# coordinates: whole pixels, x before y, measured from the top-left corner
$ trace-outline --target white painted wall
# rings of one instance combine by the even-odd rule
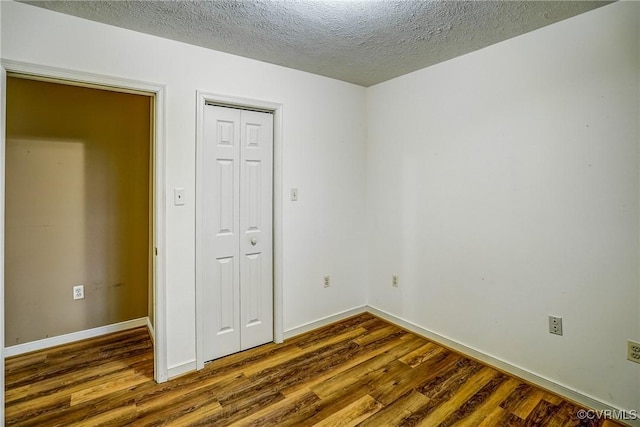
[[[367,181],[370,248],[369,305],[618,408],[640,410],[640,365],[626,361],[626,339],[640,339],[639,272],[639,99],[640,3],[619,2],[458,58],[367,89]],[[563,316],[564,337],[547,333],[547,314]],[[400,274],[400,288],[391,288],[391,274]]]
[[[361,87],[314,75],[109,26],[13,2],[2,2],[2,58],[166,85],[166,185],[167,194],[171,195],[174,187],[185,187],[187,205],[174,208],[171,197],[167,198],[166,280],[167,292],[168,368],[183,366],[195,360],[194,264],[195,220],[195,142],[196,90],[275,102],[283,104],[283,182],[286,196],[292,186],[299,188],[299,202],[285,200],[283,209],[284,325],[285,330],[364,304],[366,291],[364,287],[365,231],[362,226],[365,204],[365,90]],[[332,288],[323,289],[322,274],[332,274]]]

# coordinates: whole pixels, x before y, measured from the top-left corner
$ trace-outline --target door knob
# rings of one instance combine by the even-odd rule
[[[252,246],[255,246],[257,244],[257,240],[254,238],[252,238],[251,241],[250,240]]]

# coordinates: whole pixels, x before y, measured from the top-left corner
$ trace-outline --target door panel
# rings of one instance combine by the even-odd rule
[[[261,229],[261,200],[260,195],[262,174],[260,161],[246,161],[244,171],[245,176],[246,206],[245,218],[246,222],[246,232],[259,232]]]
[[[272,175],[273,127],[271,114],[206,105],[205,110],[203,161],[203,231],[204,235],[202,276],[203,286],[203,351],[205,360],[209,360],[272,341],[273,335],[272,230]]]
[[[272,167],[273,135],[272,114],[250,111],[243,111],[241,118],[241,160],[242,164],[241,183],[240,228],[243,234],[240,241],[240,248],[243,261],[241,268],[241,349],[247,349],[273,340],[272,232]]]
[[[205,236],[203,246],[203,262],[202,269],[204,306],[203,319],[203,332],[205,337],[203,350],[208,360],[238,351],[240,340],[239,306],[240,302],[239,224],[240,160],[240,125],[239,116],[236,111],[219,107],[207,106],[204,127],[205,143],[203,149],[204,162],[203,179],[205,183],[205,190],[203,194],[203,231]]]
[[[217,231],[217,236],[230,235],[234,234],[236,224],[234,224],[236,208],[234,204],[235,194],[235,161],[227,159],[216,159],[217,183],[214,194],[215,199],[218,200],[219,206],[218,224]]]

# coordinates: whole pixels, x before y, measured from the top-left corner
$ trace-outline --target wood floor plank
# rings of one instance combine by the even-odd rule
[[[386,406],[375,414],[362,421],[359,426],[366,427],[393,426],[397,425],[404,419],[429,402],[429,399],[423,394],[415,390],[412,390],[399,398],[391,405]]]
[[[334,415],[364,398],[367,398],[366,390],[360,390],[356,393],[336,394],[327,399],[323,399],[306,408],[296,417],[292,419],[293,423],[287,425],[291,426],[308,427],[315,426],[320,423],[326,423],[327,419],[335,419]]]
[[[223,396],[225,391],[240,384],[249,385],[249,380],[243,375],[232,372],[221,376],[208,377],[204,378],[200,381],[184,381],[179,384],[166,383],[142,392],[136,396],[137,409],[140,414],[154,413],[156,411],[186,399],[193,393],[199,393],[213,395],[213,389],[218,396]]]
[[[391,350],[401,349],[407,346],[413,346],[417,342],[421,341],[420,338],[410,335],[398,336],[393,340],[389,340],[385,341],[384,345],[372,347],[368,349],[364,349],[358,354],[345,361],[331,370],[325,372],[310,379],[303,383],[292,384],[282,389],[283,394],[288,395],[295,392],[301,388],[312,388],[319,384],[345,372],[346,371],[355,367]]]
[[[292,414],[283,422],[283,426],[300,427],[307,427],[314,426],[328,417],[341,410],[367,394],[364,389],[354,393],[347,393],[343,394],[337,393],[330,396],[329,398],[321,399],[299,407],[297,412]]]
[[[114,358],[131,357],[152,352],[152,347],[147,335],[145,339],[136,329],[135,335],[129,339],[123,338],[124,343],[113,339],[105,342],[95,349],[85,351],[83,346],[72,345],[77,351],[68,351],[64,348],[59,348],[51,354],[47,354],[47,363],[43,366],[36,366],[31,369],[24,369],[14,373],[6,378],[6,386],[11,388],[34,383],[50,377],[57,377],[67,374],[73,374],[78,371],[98,367]],[[110,345],[119,350],[110,349]]]
[[[122,390],[114,393],[109,396],[107,405],[102,402],[95,402],[91,401],[71,407],[69,404],[66,408],[53,408],[49,410],[26,414],[25,418],[21,420],[13,418],[10,421],[22,426],[45,426],[50,427],[59,426],[63,426],[84,420],[100,416],[102,413],[110,411],[114,409],[135,405],[135,396],[138,391],[150,388],[155,384],[149,382],[138,386],[131,390]],[[6,425],[9,425],[8,420],[5,420]]]
[[[403,336],[394,341],[390,341],[386,346],[379,347],[371,351],[364,352],[361,358],[352,362],[347,369],[336,371],[323,382],[310,388],[321,397],[325,398],[339,390],[347,391],[349,388],[362,387],[374,377],[374,372],[382,369],[395,360],[423,344],[423,339],[412,339],[412,336],[406,337]]]
[[[467,379],[483,368],[483,365],[472,360],[461,357],[454,365],[445,365],[442,370],[438,371],[434,377],[427,378],[417,389],[428,397],[431,401],[435,402],[449,399],[457,389],[465,383]]]
[[[155,407],[152,411],[137,412],[134,425],[141,427],[150,427],[159,425],[176,424],[177,420],[191,418],[191,414],[199,412],[200,416],[190,421],[192,424],[214,416],[219,416],[224,409],[220,403],[206,392],[197,391],[190,393],[186,393],[178,399],[167,401],[165,405]]]
[[[502,421],[505,416],[505,410],[499,406],[497,406],[491,409],[491,410],[484,419],[477,424],[476,423],[477,427],[500,427],[506,424]]]
[[[498,375],[498,372],[491,368],[485,367],[472,376],[448,399],[444,401],[418,423],[417,426],[431,426],[438,425],[443,422],[473,395]]]
[[[399,359],[401,362],[405,363],[411,367],[414,368],[419,365],[424,361],[427,360],[437,353],[446,351],[446,349],[431,342],[427,342],[427,343],[414,351],[406,355]]]
[[[554,412],[553,405],[546,401],[541,399],[538,404],[525,420],[525,426],[548,426],[552,417]]]
[[[309,408],[320,401],[316,394],[307,389],[301,389],[282,400],[268,407],[263,408],[258,411],[231,424],[231,426],[255,426],[259,427],[296,425],[297,420],[292,418],[300,414],[305,408]]]
[[[346,371],[361,364],[369,370],[373,369],[374,358],[379,357],[385,358],[386,363],[420,346],[424,340],[418,337],[404,335],[395,338],[395,340],[386,342],[384,346],[374,348],[371,353],[373,357],[366,351],[367,358],[357,356],[335,370],[324,375],[323,381],[317,381],[318,377],[310,382],[304,384],[310,384],[312,388],[324,381],[328,381],[332,384],[337,384],[333,389],[326,391],[328,395],[324,398],[310,404],[298,407],[296,413],[292,413],[287,419],[282,421],[282,426],[292,426],[301,427],[315,425],[368,393],[366,387],[351,384],[350,380],[358,380],[358,374]],[[331,380],[331,377],[341,375],[337,382]],[[325,389],[323,385],[318,389]],[[379,366],[384,368],[384,363]]]
[[[342,321],[311,331],[293,338],[289,341],[301,348],[304,348],[351,329],[363,327],[367,325],[371,322],[380,322],[380,319],[368,313],[363,313],[363,314],[351,317]],[[388,323],[381,322],[384,326],[388,326]]]
[[[204,369],[186,374],[162,384],[153,382],[153,347],[144,327],[6,359],[5,368],[5,426],[85,426],[276,426],[280,427],[333,426],[413,426],[418,425],[503,426],[565,426],[588,425],[576,416],[580,407],[558,396],[525,383],[367,313],[363,313],[290,339],[281,344],[268,344],[207,363]],[[615,421],[589,420],[589,426],[620,426]]]
[[[81,420],[67,424],[66,425],[70,427],[103,426],[125,425],[126,422],[134,417],[136,412],[135,404],[130,406],[116,408],[100,413],[93,417],[85,418]]]
[[[482,424],[484,420],[491,416],[497,417],[498,414],[493,415],[494,409],[499,409],[499,411],[503,411],[498,404],[502,401],[517,388],[520,383],[518,380],[501,375],[499,382],[495,382],[495,389],[493,390],[489,387],[482,390],[475,395],[461,407],[460,413],[461,417],[457,422],[458,426],[473,427]]]
[[[289,351],[252,364],[247,366],[243,370],[246,376],[250,376],[269,369],[276,365],[280,365],[292,360],[313,352],[327,346],[348,341],[366,334],[366,330],[363,328],[358,328],[345,331],[337,335],[295,351]]]
[[[333,394],[339,392],[343,393],[349,391],[349,389],[363,388],[383,374],[390,364],[396,360],[395,354],[385,352],[336,375],[329,378],[325,381],[312,387],[311,390],[322,399],[327,398]]]
[[[478,411],[485,401],[497,394],[497,389],[508,379],[506,375],[499,373],[467,400],[441,424],[443,427],[461,423],[463,424],[470,415],[479,416],[483,416],[483,413]]]
[[[249,378],[251,381],[251,386],[247,388],[240,388],[232,391],[222,400],[223,404],[228,404],[233,403],[235,399],[249,392],[257,392],[264,389],[270,389],[275,388],[280,389],[289,388],[294,385],[298,384],[302,384],[326,372],[331,372],[333,367],[337,366],[351,358],[361,350],[359,346],[353,342],[336,344],[327,346],[310,354],[306,357],[302,357],[293,360],[285,366],[276,366],[270,370],[261,372]]]
[[[515,407],[511,412],[516,416],[524,420],[528,418],[531,413],[540,402],[544,394],[542,390],[531,388],[530,392],[526,398],[521,400]]]
[[[383,405],[369,395],[365,395],[356,401],[314,425],[318,427],[342,427],[355,426],[368,417],[381,409]]]
[[[58,375],[39,381],[9,389],[5,394],[5,403],[12,403],[27,398],[34,398],[54,393],[60,393],[67,388],[73,386],[74,383],[91,381],[96,378],[96,371],[89,369],[83,369],[64,375]],[[103,375],[112,374],[125,370],[142,370],[144,366],[148,366],[153,360],[153,352],[149,352],[140,356],[135,356],[121,359],[101,365],[100,373]]]
[[[354,340],[357,343],[363,346],[389,336],[391,336],[402,331],[401,329],[393,325],[388,325],[383,328],[377,329],[365,335]]]
[[[374,398],[386,405],[390,404],[410,390],[419,388],[423,383],[431,380],[438,372],[456,364],[460,359],[460,355],[446,351],[435,354],[431,359],[415,368],[408,368],[394,372],[389,372],[374,384],[375,390],[371,393]],[[402,363],[398,361],[400,365],[407,366]]]
[[[12,417],[31,412],[34,408],[50,406],[56,402],[64,402],[71,406],[73,405],[72,396],[76,393],[81,393],[88,392],[97,388],[105,389],[107,394],[120,390],[117,386],[111,389],[111,385],[118,385],[123,382],[135,381],[138,384],[152,380],[152,378],[137,375],[134,370],[126,370],[102,376],[85,382],[75,383],[61,392],[50,395],[39,396],[31,399],[25,399],[13,404],[7,405],[5,413],[7,417]]]
[[[542,398],[548,402],[552,405],[556,406],[562,404],[565,400],[558,396],[548,392],[543,392],[543,394]]]
[[[151,379],[145,375],[141,375],[134,372],[124,371],[121,378],[115,378],[108,382],[103,382],[94,386],[85,388],[77,392],[71,393],[71,400],[70,405],[73,406],[96,399],[104,398],[115,392],[132,388],[137,385],[148,382]]]
[[[191,425],[203,419],[211,419],[221,413],[223,409],[219,402],[214,401],[212,402],[208,402],[203,405],[196,408],[192,412],[187,412],[183,415],[172,420],[166,423],[167,426],[178,427],[182,427],[187,425]]]
[[[577,416],[578,408],[574,405],[568,402],[560,400],[556,406],[555,404],[555,410],[549,422],[550,425],[559,426],[575,426],[580,424],[580,421]],[[544,400],[550,403],[546,398]]]

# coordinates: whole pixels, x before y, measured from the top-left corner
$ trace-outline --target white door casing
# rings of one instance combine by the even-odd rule
[[[202,158],[201,226],[202,240],[201,270],[202,322],[202,351],[204,360],[210,360],[274,340],[273,339],[272,198],[273,116],[268,113],[205,105],[204,112]]]

